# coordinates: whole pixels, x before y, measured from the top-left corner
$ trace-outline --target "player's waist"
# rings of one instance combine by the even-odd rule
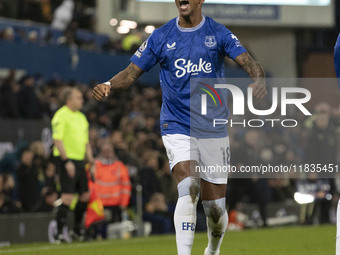
[[[174,134],[181,134],[190,136],[198,138],[219,138],[228,136],[228,134],[227,127],[225,126],[214,127],[198,125],[198,124],[194,125],[190,124],[190,120],[186,123],[175,121],[161,121],[160,125],[161,131],[161,135]]]

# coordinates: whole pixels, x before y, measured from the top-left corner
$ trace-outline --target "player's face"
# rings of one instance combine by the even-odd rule
[[[72,107],[76,110],[81,110],[83,106],[84,101],[82,93],[79,90],[75,89],[74,89],[70,98],[70,103],[71,101]]]
[[[190,16],[192,13],[200,9],[201,8],[204,1],[205,0],[175,0],[176,5],[179,11],[179,14],[184,17]]]

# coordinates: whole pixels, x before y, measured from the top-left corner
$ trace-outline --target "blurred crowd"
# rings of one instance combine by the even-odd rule
[[[169,165],[160,135],[159,120],[161,105],[161,88],[152,88],[137,83],[127,90],[113,93],[105,102],[98,103],[91,97],[92,89],[95,84],[80,84],[76,82],[67,82],[57,79],[46,82],[41,76],[25,76],[19,80],[15,79],[15,71],[12,71],[7,78],[0,80],[0,117],[8,119],[44,119],[49,122],[60,105],[58,95],[65,86],[78,86],[83,93],[85,102],[83,110],[90,124],[90,143],[96,158],[101,152],[101,144],[109,142],[114,149],[116,157],[124,163],[128,170],[132,185],[130,208],[136,208],[136,185],[141,184],[143,188],[142,194],[143,198],[144,220],[153,222],[153,233],[173,232],[172,216],[177,197],[176,183],[169,171]],[[294,128],[285,128],[279,125],[275,128],[267,127],[249,129],[238,126],[229,128],[231,148],[231,163],[237,167],[263,164],[282,165],[311,163],[330,164],[340,164],[340,119],[338,110],[325,103],[320,103],[315,106],[312,116],[305,116],[293,111],[290,117],[298,120],[300,124]],[[53,211],[53,204],[59,195],[58,175],[52,159],[39,140],[30,144],[24,143],[17,144],[13,152],[5,154],[0,162],[0,213],[43,211]],[[315,197],[315,206],[310,215],[306,215],[304,223],[326,223],[331,222],[330,211],[336,203],[340,189],[340,182],[335,178],[319,178],[313,174],[298,180],[294,175],[287,178],[262,178],[255,176],[239,179],[230,178],[227,193],[229,210],[239,210],[239,203],[257,203],[264,225],[267,219],[267,204],[274,202],[282,202],[293,199],[296,191],[306,190]],[[249,112],[245,118],[253,118]],[[268,110],[269,100],[264,105]]]
[[[8,26],[2,29],[0,27],[0,39],[9,42],[30,43],[41,46],[55,45],[60,46],[72,47],[77,49],[81,49],[89,51],[104,52],[111,54],[122,53],[134,53],[142,43],[142,42],[149,36],[140,30],[132,31],[128,34],[122,37],[115,39],[110,39],[106,36],[99,36],[96,34],[88,32],[77,33],[79,30],[76,22],[72,22],[65,31],[50,30],[42,29],[39,30],[35,29],[24,29],[20,27],[16,27]]]
[[[54,27],[64,30],[66,28],[55,24],[60,24],[60,22],[56,22],[57,16],[59,15],[58,11],[61,9],[64,10],[64,15],[63,20],[68,23],[72,20],[76,22],[78,27],[86,29],[93,30],[95,7],[95,0],[25,0],[0,0],[0,16],[3,17],[22,20],[26,20],[49,24],[52,23]]]
[[[0,17],[4,17],[30,21],[29,26],[17,24],[13,25],[8,24],[7,26],[3,25],[0,28],[0,39],[12,42],[31,43],[42,46],[49,45],[57,45],[75,47],[91,51],[116,53],[123,52],[134,52],[148,35],[137,28],[121,38],[111,39],[107,36],[100,36],[95,34],[95,0],[25,0],[21,1],[17,0],[0,0]],[[31,22],[41,22],[49,24],[51,26],[45,26]],[[80,29],[83,32],[79,33]]]

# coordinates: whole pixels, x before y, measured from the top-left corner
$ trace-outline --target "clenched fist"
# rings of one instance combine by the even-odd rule
[[[110,92],[110,85],[104,84],[99,84],[93,89],[92,96],[92,97],[96,99],[97,101],[101,101],[103,98],[108,96]]]

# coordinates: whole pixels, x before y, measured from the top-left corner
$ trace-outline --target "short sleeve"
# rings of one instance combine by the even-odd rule
[[[64,136],[65,128],[65,123],[60,116],[60,114],[56,114],[53,118],[51,122],[52,130],[52,138],[55,140],[63,140]]]
[[[223,44],[225,55],[232,59],[234,59],[241,54],[247,52],[247,51],[242,45],[239,40],[232,32],[227,29],[226,28],[223,32],[224,46]]]
[[[159,47],[156,42],[157,42],[155,32],[150,35],[150,36],[139,48],[131,58],[130,60],[144,71],[146,72],[150,70],[158,61],[159,58],[157,52],[157,47]]]

